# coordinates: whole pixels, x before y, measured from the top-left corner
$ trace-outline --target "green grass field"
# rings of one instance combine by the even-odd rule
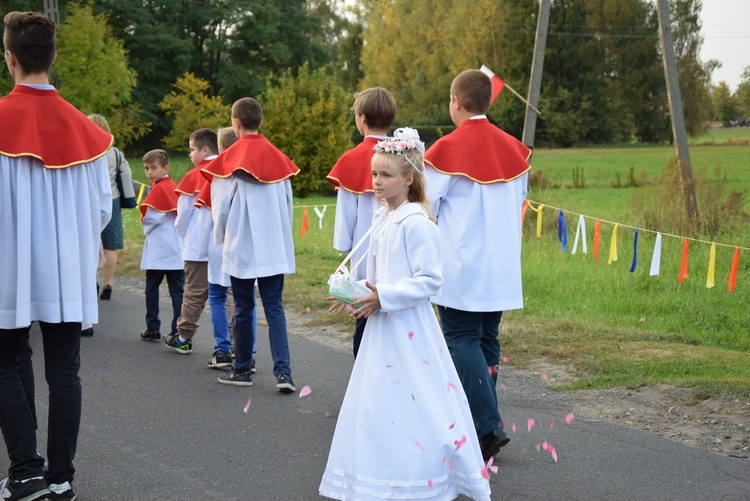
[[[731,293],[726,289],[733,248],[717,246],[714,288],[706,288],[710,244],[692,241],[690,245],[688,279],[678,283],[683,239],[664,236],[660,276],[648,276],[655,235],[644,230],[639,233],[637,268],[631,273],[634,230],[625,226],[639,226],[638,205],[656,203],[664,167],[674,155],[673,147],[639,147],[536,150],[533,161],[534,171],[544,171],[550,186],[530,189],[528,199],[578,213],[619,223],[617,246],[619,260],[607,265],[613,225],[603,224],[599,263],[592,258],[593,219],[587,221],[589,254],[571,254],[577,216],[566,216],[569,249],[564,254],[557,239],[557,211],[545,210],[542,237],[536,237],[536,213],[526,213],[523,256],[525,309],[506,313],[501,326],[503,353],[512,365],[531,366],[542,357],[568,368],[579,379],[567,388],[601,388],[669,384],[698,388],[704,396],[750,397],[750,314],[750,257],[742,251],[736,289]],[[354,331],[352,318],[327,314],[326,281],[343,257],[331,248],[335,207],[327,207],[321,230],[313,208],[335,203],[335,197],[315,197],[295,200],[294,231],[297,273],[287,278],[285,293],[286,306],[300,312],[310,307],[309,325],[337,325],[344,331]],[[692,163],[703,184],[703,193],[750,189],[750,142],[735,144],[750,139],[750,128],[718,131],[696,143],[691,148]],[[127,244],[118,264],[118,274],[143,276],[138,267],[143,239],[136,210],[124,211]],[[746,221],[715,236],[687,235],[734,246],[750,247],[750,232]],[[641,187],[616,187],[618,172],[621,182],[627,180],[631,166]],[[573,188],[573,171],[577,166],[585,171],[585,188]],[[299,236],[303,206],[309,206],[309,230],[303,238]],[[187,169],[187,162],[176,158],[171,173],[178,180]]]

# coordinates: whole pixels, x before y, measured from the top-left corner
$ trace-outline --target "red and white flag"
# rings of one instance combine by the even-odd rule
[[[483,65],[480,70],[490,78],[492,82],[492,96],[491,103],[493,103],[504,87],[505,85],[504,81],[493,72],[487,66]]]

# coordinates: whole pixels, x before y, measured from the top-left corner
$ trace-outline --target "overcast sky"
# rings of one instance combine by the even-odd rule
[[[732,92],[736,91],[737,87],[741,81],[741,76],[744,69],[750,65],[750,0],[703,0],[702,16],[702,32],[704,40],[701,52],[701,60],[706,61],[713,58],[722,62],[722,67],[714,71],[712,80],[714,84],[724,81],[728,84]]]

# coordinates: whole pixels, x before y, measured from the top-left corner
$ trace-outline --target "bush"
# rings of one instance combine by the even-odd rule
[[[296,78],[289,69],[282,74],[275,85],[268,83],[268,91],[264,97],[259,98],[263,106],[264,120],[261,131],[272,143],[290,157],[300,169],[300,173],[292,182],[295,197],[314,194],[326,194],[332,192],[332,185],[325,179],[328,173],[343,152],[352,147],[351,132],[352,120],[348,111],[351,105],[351,96],[336,84],[336,80],[321,69],[311,72],[307,63],[299,68]]]

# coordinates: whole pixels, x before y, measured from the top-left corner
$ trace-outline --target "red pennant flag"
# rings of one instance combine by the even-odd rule
[[[309,230],[308,217],[308,208],[309,207],[305,206],[303,211],[303,215],[301,228],[300,237],[304,237],[305,233]]]
[[[596,262],[599,262],[599,250],[600,242],[601,224],[600,220],[597,219],[594,230],[593,252],[593,256]]]
[[[499,77],[492,72],[487,66],[483,65],[479,70],[486,74],[492,81],[492,97],[491,102],[492,104],[503,89],[505,85],[504,81]]]
[[[736,284],[736,280],[738,269],[739,264],[740,248],[736,248],[734,252],[730,273],[728,285],[729,292],[733,292],[735,288]]]
[[[680,273],[679,272],[678,282],[683,282],[687,278],[688,274],[688,260],[689,240],[685,239],[683,244],[683,248],[681,264]]]

